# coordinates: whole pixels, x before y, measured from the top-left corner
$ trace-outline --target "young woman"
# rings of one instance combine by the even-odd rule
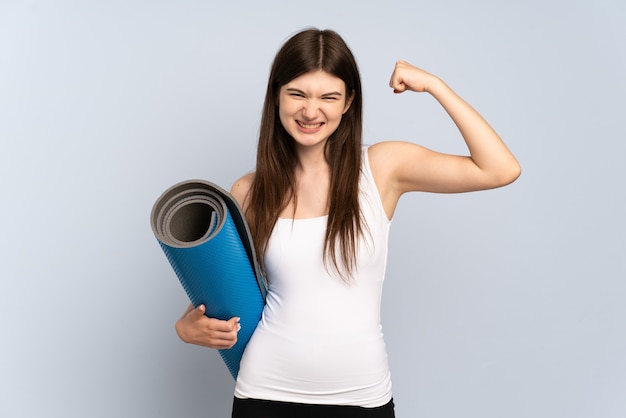
[[[362,145],[362,98],[360,78],[354,57],[340,36],[333,31],[312,29],[295,34],[280,49],[271,68],[259,136],[256,170],[236,181],[231,191],[244,209],[269,286],[267,301],[261,320],[243,356],[235,390],[233,417],[394,417],[390,375],[380,321],[380,301],[386,261],[388,231],[398,200],[404,193],[415,191],[445,193],[466,192],[500,187],[512,182],[520,175],[520,166],[497,134],[484,119],[440,79],[404,61],[397,61],[389,83],[394,92],[427,92],[441,104],[456,125],[469,150],[469,156],[446,155],[409,142],[382,142],[366,147]],[[226,321],[205,317],[205,306],[189,307],[175,325],[182,341],[218,349],[229,348],[236,342],[239,325],[236,318]]]

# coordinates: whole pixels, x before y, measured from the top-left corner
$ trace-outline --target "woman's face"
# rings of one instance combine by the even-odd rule
[[[279,115],[282,125],[299,146],[310,147],[324,144],[329,137],[337,128],[344,113],[348,110],[352,100],[352,94],[348,97],[346,91],[345,83],[340,78],[320,70],[303,74],[282,86],[279,93]]]

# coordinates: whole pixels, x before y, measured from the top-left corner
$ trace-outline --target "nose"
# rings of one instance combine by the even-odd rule
[[[316,101],[314,100],[306,100],[303,107],[302,112],[303,117],[308,120],[314,120],[318,115],[319,111],[319,107]]]

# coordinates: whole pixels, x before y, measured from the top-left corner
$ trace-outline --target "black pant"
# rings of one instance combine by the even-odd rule
[[[385,405],[379,407],[369,408],[354,406],[318,405],[294,403],[252,399],[240,399],[235,397],[233,403],[232,418],[395,418],[393,399]]]

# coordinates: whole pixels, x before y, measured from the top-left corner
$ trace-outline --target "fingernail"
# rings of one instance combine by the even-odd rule
[[[238,333],[241,329],[241,324],[238,323],[237,330]]]

